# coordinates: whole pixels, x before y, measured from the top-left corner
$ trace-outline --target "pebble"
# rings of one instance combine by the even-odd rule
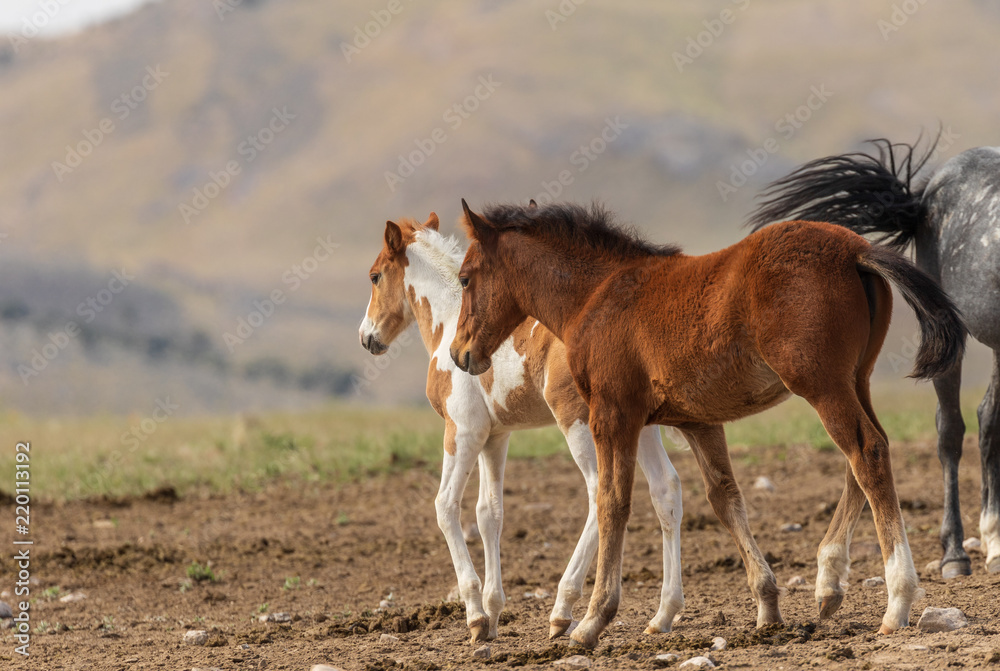
[[[194,645],[203,645],[209,640],[208,632],[204,630],[189,630],[184,635],[183,640],[185,644]]]
[[[575,655],[570,657],[561,659],[554,662],[554,665],[558,665],[564,668],[571,669],[584,669],[592,667],[592,662],[588,657],[581,655]]]
[[[907,650],[916,651],[925,651],[929,650],[928,646],[921,645],[915,644],[904,645],[903,649]]]
[[[382,633],[379,638],[379,642],[383,644],[392,645],[399,642],[400,639],[398,637],[388,634]]]
[[[382,611],[387,610],[392,606],[391,602],[385,599],[384,599],[379,602],[378,610]]]
[[[789,578],[785,585],[788,587],[795,587],[805,585],[806,583],[805,579],[801,576],[794,576]]]
[[[803,528],[801,524],[795,523],[782,524],[781,531],[786,532],[801,532]]]
[[[463,538],[468,543],[479,541],[482,539],[477,523],[471,522],[463,528]]]
[[[721,651],[725,650],[727,646],[727,642],[724,638],[717,636],[712,639],[711,651]]]
[[[716,666],[713,660],[707,657],[701,656],[695,656],[681,663],[678,668],[713,668]]]
[[[286,612],[277,612],[273,613],[263,614],[258,617],[259,621],[262,622],[287,623],[292,621],[292,616]]]
[[[535,590],[524,593],[525,598],[547,599],[551,597],[551,593],[544,589],[540,587]]]
[[[81,601],[87,598],[85,593],[81,592],[71,592],[73,593],[67,594],[58,600],[62,603],[72,603]]]
[[[917,630],[928,633],[953,631],[968,625],[968,620],[962,611],[957,608],[935,608],[930,607],[925,608],[917,624]]]
[[[344,671],[338,667],[335,667],[323,664],[317,664],[312,667],[310,671]]]
[[[879,576],[874,576],[864,580],[862,583],[863,587],[870,588],[879,587],[885,585],[885,581],[883,577]]]
[[[0,619],[9,618],[13,618],[13,613],[11,608],[8,604],[4,602],[0,602]]]
[[[679,655],[672,653],[660,653],[655,656],[654,659],[659,661],[672,662],[679,660]]]
[[[777,491],[773,482],[767,477],[762,475],[758,477],[755,481],[753,486],[755,489],[759,489],[771,492]]]
[[[968,552],[980,552],[982,548],[982,544],[979,538],[975,537],[968,537],[963,543],[963,548]]]
[[[491,649],[489,645],[485,645],[473,651],[473,657],[479,659],[486,659],[490,658],[491,654]]]

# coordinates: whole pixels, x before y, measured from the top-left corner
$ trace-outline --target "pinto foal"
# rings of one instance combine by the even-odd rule
[[[737,543],[758,608],[758,626],[781,622],[775,577],[752,536],[741,491],[733,476],[722,423],[762,411],[797,393],[809,401],[848,460],[845,489],[820,550],[816,594],[822,618],[834,613],[844,599],[840,581],[847,578],[849,540],[867,498],[871,506],[884,561],[889,602],[879,631],[886,634],[906,625],[918,585],[893,481],[887,437],[872,408],[868,381],[889,324],[892,298],[887,280],[893,282],[916,312],[923,332],[914,376],[931,378],[947,372],[963,355],[965,330],[952,304],[932,280],[895,252],[874,246],[842,227],[810,222],[792,222],[766,227],[727,249],[703,256],[685,256],[673,247],[654,247],[614,224],[603,209],[554,204],[536,209],[512,205],[493,206],[479,217],[464,203],[467,231],[472,239],[459,275],[464,290],[458,328],[449,352],[458,366],[474,374],[487,374],[496,348],[527,315],[536,318],[566,344],[569,368],[590,409],[590,426],[597,448],[599,545],[597,579],[587,615],[570,637],[590,648],[619,608],[624,530],[629,515],[638,435],[647,423],[677,426],[689,442],[700,466],[710,504]]]
[[[590,507],[585,527],[560,584],[550,619],[550,639],[562,635],[572,623],[572,606],[581,597],[587,573],[597,551],[597,466],[594,444],[588,426],[588,407],[579,395],[567,365],[564,345],[535,320],[522,321],[498,346],[491,374],[475,378],[457,369],[446,350],[455,333],[461,301],[458,273],[463,254],[454,238],[445,238],[438,233],[439,220],[434,213],[424,225],[405,219],[399,225],[387,221],[384,246],[370,270],[372,294],[360,331],[361,344],[373,354],[382,354],[405,328],[416,321],[430,358],[426,391],[431,405],[446,421],[441,487],[435,501],[438,523],[446,539],[457,575],[473,642],[495,638],[505,599],[501,581],[499,544],[503,512],[503,476],[510,431],[557,424],[565,437],[573,457],[585,477]],[[681,577],[679,523],[683,509],[679,479],[663,448],[658,426],[644,428],[639,438],[638,461],[648,479],[651,498],[661,527],[663,544],[663,583],[659,608],[645,632],[670,632],[674,615],[683,607]],[[485,551],[485,586],[480,582],[463,537],[460,521],[460,499],[478,457],[480,470],[480,488],[477,517]]]

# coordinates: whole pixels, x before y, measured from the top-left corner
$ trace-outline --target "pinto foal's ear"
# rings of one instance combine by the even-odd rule
[[[435,212],[431,212],[427,221],[422,225],[426,228],[429,228],[436,231],[439,230],[439,219]]]
[[[465,199],[462,199],[462,203],[464,214],[463,226],[469,239],[478,241],[482,244],[489,244],[495,241],[497,234],[496,230],[492,227],[479,215],[473,212],[469,207]]]
[[[393,253],[397,253],[403,250],[405,246],[403,240],[403,235],[399,226],[391,221],[386,221],[385,242],[388,250]]]

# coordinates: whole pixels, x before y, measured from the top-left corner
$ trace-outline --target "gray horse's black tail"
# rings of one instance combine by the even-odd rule
[[[826,157],[805,164],[787,176],[771,183],[758,197],[762,201],[748,218],[747,225],[757,230],[771,222],[798,219],[828,222],[842,226],[862,235],[874,234],[877,241],[902,250],[928,218],[926,208],[922,203],[923,187],[913,184],[914,176],[924,167],[937,145],[936,139],[922,156],[916,156],[916,145],[894,144],[883,138],[869,141],[878,148],[878,156],[859,152]]]
[[[966,328],[957,309],[947,295],[932,278],[896,251],[881,246],[871,246],[859,257],[858,266],[860,271],[876,274],[894,285],[916,314],[921,331],[921,340],[910,377],[926,379],[935,378],[948,372],[962,361],[966,338]]]

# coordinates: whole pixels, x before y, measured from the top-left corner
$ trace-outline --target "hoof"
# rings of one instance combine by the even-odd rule
[[[480,618],[470,623],[469,628],[471,636],[470,643],[474,644],[486,641],[489,629],[487,618]]]
[[[833,615],[841,606],[844,598],[844,594],[835,594],[823,597],[819,604],[819,616],[821,620],[827,619]]]
[[[585,635],[578,628],[571,635],[570,647],[577,646],[589,649],[593,649],[597,646],[598,639],[598,635]]]
[[[889,627],[883,623],[880,627],[878,633],[881,635],[887,635],[895,633],[895,630]]]
[[[947,562],[942,562],[941,567],[942,577],[947,580],[962,576],[967,576],[972,574],[971,567],[971,562],[968,558],[964,559],[951,560]]]
[[[1000,573],[1000,554],[986,560],[986,570],[990,573]]]
[[[656,626],[651,623],[646,628],[644,631],[645,634],[651,635],[669,633],[672,628],[670,624],[665,627],[660,627]]]
[[[565,634],[569,630],[572,620],[566,619],[555,619],[550,622],[549,639],[555,639]]]

